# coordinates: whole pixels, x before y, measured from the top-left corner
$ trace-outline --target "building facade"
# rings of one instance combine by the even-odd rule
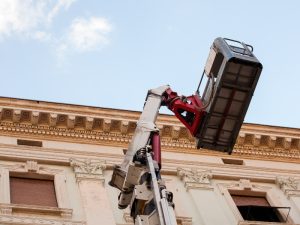
[[[121,162],[136,126],[140,112],[65,104],[7,98],[1,97],[0,102],[0,225],[29,225],[133,225],[128,209],[119,210],[117,198],[119,191],[108,185],[114,165]],[[174,193],[175,210],[179,225],[213,225],[300,224],[300,129],[251,124],[243,124],[232,155],[206,150],[197,150],[193,138],[175,117],[168,115],[159,115],[156,125],[160,128],[162,139],[162,175],[168,189]]]

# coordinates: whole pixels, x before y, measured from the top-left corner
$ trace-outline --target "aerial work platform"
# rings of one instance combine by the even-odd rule
[[[253,54],[253,47],[249,45],[229,39],[217,38],[212,45],[206,65],[196,93],[190,96],[179,95],[171,89],[169,85],[164,85],[148,91],[143,110],[123,161],[120,165],[115,165],[110,183],[109,184],[121,191],[118,200],[118,207],[123,210],[130,205],[130,214],[136,225],[177,225],[172,192],[167,191],[161,176],[160,171],[162,165],[161,154],[160,132],[155,123],[161,106],[167,106],[197,140],[197,148],[204,148],[231,153],[254,91],[262,69],[262,65]],[[200,92],[202,82],[206,76],[206,82],[203,82],[204,90]]]
[[[201,98],[206,108],[204,109],[206,113],[198,130],[195,136],[197,139],[197,148],[204,148],[227,152],[231,153],[239,131],[242,124],[262,69],[262,65],[253,54],[253,47],[244,43],[229,39],[223,38],[216,38],[212,44],[208,58],[203,75],[206,74],[208,79],[203,92]],[[198,90],[201,84],[201,79]]]

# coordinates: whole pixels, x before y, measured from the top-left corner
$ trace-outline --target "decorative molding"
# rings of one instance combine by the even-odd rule
[[[246,191],[262,191],[266,192],[271,189],[271,187],[257,184],[252,182],[248,179],[240,179],[239,181],[235,181],[228,183],[218,183],[218,186],[221,187],[221,191],[224,195],[225,188],[226,190]]]
[[[129,125],[129,121],[122,121],[121,124],[120,132],[123,134],[126,134],[128,131]]]
[[[28,171],[26,172],[30,172],[37,173],[39,172],[39,167],[40,167],[37,163],[36,161],[27,161],[25,166],[24,169]]]
[[[173,126],[172,129],[172,138],[176,140],[177,139],[179,138],[180,128],[179,126]]]
[[[289,197],[295,196],[299,197],[300,195],[300,179],[297,179],[293,177],[277,177],[276,180],[276,184],[278,184],[279,188]]]
[[[195,168],[189,169],[189,170],[181,168],[177,168],[177,174],[184,182],[184,184],[187,190],[192,189],[204,189],[213,190],[213,185],[212,187],[211,182],[212,174],[210,170],[207,171],[203,170],[205,171]]]
[[[90,130],[92,130],[93,126],[94,119],[91,117],[86,117],[86,120],[85,129]]]
[[[180,223],[182,225],[192,225],[192,217],[188,217],[178,216],[175,218],[177,219],[177,223]]]
[[[180,216],[176,216],[177,223],[181,224],[182,225],[192,225],[192,217],[186,217]],[[129,224],[133,224],[134,222],[132,217],[131,217],[129,212],[124,212],[123,215],[123,217],[126,223]],[[125,210],[128,211],[130,210]]]
[[[58,115],[55,113],[50,113],[49,118],[50,118],[49,121],[49,126],[53,127],[56,126],[57,122]]]
[[[70,158],[70,164],[73,169],[75,173],[76,179],[78,181],[85,179],[91,179],[100,180],[104,181],[105,179],[103,175],[104,170],[106,169],[106,165],[104,160],[96,160],[86,159],[82,160]]]
[[[236,219],[241,222],[238,224],[244,224],[245,221],[244,220],[231,196],[231,194],[235,193],[247,195],[251,193],[264,193],[268,198],[268,196],[272,199],[274,199],[274,194],[272,191],[272,187],[251,182],[249,179],[241,179],[238,181],[230,181],[222,183],[217,183],[217,187],[219,188],[220,192],[223,196],[226,203],[231,209]],[[245,225],[247,224],[246,222]]]
[[[39,120],[40,113],[35,111],[32,111],[31,116],[31,121],[33,125],[37,125]]]
[[[0,206],[0,216],[3,215],[12,215],[12,209],[13,207],[9,204],[5,204],[1,203]]]
[[[39,214],[42,213],[46,215],[48,214],[51,215],[56,215],[62,217],[60,218],[70,219],[72,218],[72,214],[73,210],[71,209],[62,208],[52,207],[42,206],[32,205],[20,204],[0,203],[0,215],[12,215],[15,209],[16,210],[19,212],[23,212],[25,213],[27,212]]]
[[[103,124],[103,131],[107,133],[110,132],[111,127],[112,123],[112,120],[110,119],[104,119]]]
[[[3,225],[86,225],[86,223],[81,221],[75,221],[63,219],[57,219],[41,217],[31,216],[26,216],[8,215],[0,215],[0,224]]]
[[[27,163],[17,163],[13,165],[4,165],[2,166],[6,168],[11,172],[30,173],[34,173],[44,175],[51,175],[55,176],[55,175],[63,173],[63,170],[54,169],[47,166],[44,166],[37,163],[36,161],[29,160],[25,162]]]
[[[21,116],[21,110],[17,109],[13,111],[13,122],[16,123],[20,122]]]
[[[1,117],[0,118],[0,134],[11,136],[28,136],[39,139],[54,139],[67,140],[72,142],[101,144],[102,145],[127,146],[131,139],[137,119],[140,113],[131,111],[97,108],[92,110],[88,107],[81,106],[79,107],[66,104],[43,103],[44,109],[39,103],[37,106],[35,101],[17,100],[12,103],[9,99],[4,98],[0,98]],[[292,159],[300,161],[300,129],[275,127],[260,125],[244,124],[241,129],[233,153],[235,155],[249,156],[262,159]],[[174,116],[160,115],[157,120],[157,125],[161,130],[162,147],[168,151],[177,151],[184,152],[191,151],[195,152],[195,142],[193,138],[186,129]],[[203,148],[202,152],[209,152]]]
[[[239,221],[238,225],[296,225],[293,223],[287,223],[283,222],[285,223],[277,222],[271,222],[255,221]]]
[[[9,192],[10,194],[9,177],[11,172],[22,174],[22,177],[36,178],[41,179],[53,179],[55,188],[56,196],[58,207],[62,209],[67,209],[62,212],[61,216],[68,217],[72,217],[72,212],[69,208],[69,202],[68,193],[66,185],[66,178],[65,174],[63,170],[54,169],[49,166],[46,166],[39,164],[35,161],[28,161],[25,163],[18,163],[11,165],[1,165],[0,176],[0,187],[2,191],[0,193],[0,203],[10,203],[10,197]]]
[[[67,128],[69,129],[73,129],[75,126],[75,116],[73,115],[69,115],[67,121]]]

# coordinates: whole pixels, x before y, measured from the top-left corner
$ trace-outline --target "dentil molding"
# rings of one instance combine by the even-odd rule
[[[88,143],[102,145],[109,145],[126,147],[132,138],[140,112],[124,110],[108,109],[96,107],[77,106],[73,105],[32,101],[28,100],[14,99],[0,97],[0,135],[28,137],[35,139],[44,139],[68,141],[76,143]],[[300,129],[250,124],[244,124],[239,133],[233,152],[234,155],[252,156],[261,158],[286,159],[300,160]],[[166,115],[159,115],[157,121],[157,126],[160,130],[163,149],[167,151],[188,152],[195,152],[195,141],[188,131],[174,116]],[[205,148],[202,152],[209,152]]]

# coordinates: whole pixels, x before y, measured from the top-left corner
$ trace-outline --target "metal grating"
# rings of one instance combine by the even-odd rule
[[[203,102],[208,104],[206,111],[206,115],[196,135],[198,148],[205,148],[220,151],[226,151],[231,153],[236,139],[252,97],[254,91],[262,69],[262,65],[255,57],[250,50],[248,45],[241,43],[244,49],[242,51],[239,47],[230,46],[226,41],[227,39],[218,38],[214,41],[208,61],[209,65],[206,70],[207,75],[214,78],[208,81],[202,97]],[[216,56],[217,63],[213,62],[212,56]],[[218,63],[222,58],[222,64]]]

